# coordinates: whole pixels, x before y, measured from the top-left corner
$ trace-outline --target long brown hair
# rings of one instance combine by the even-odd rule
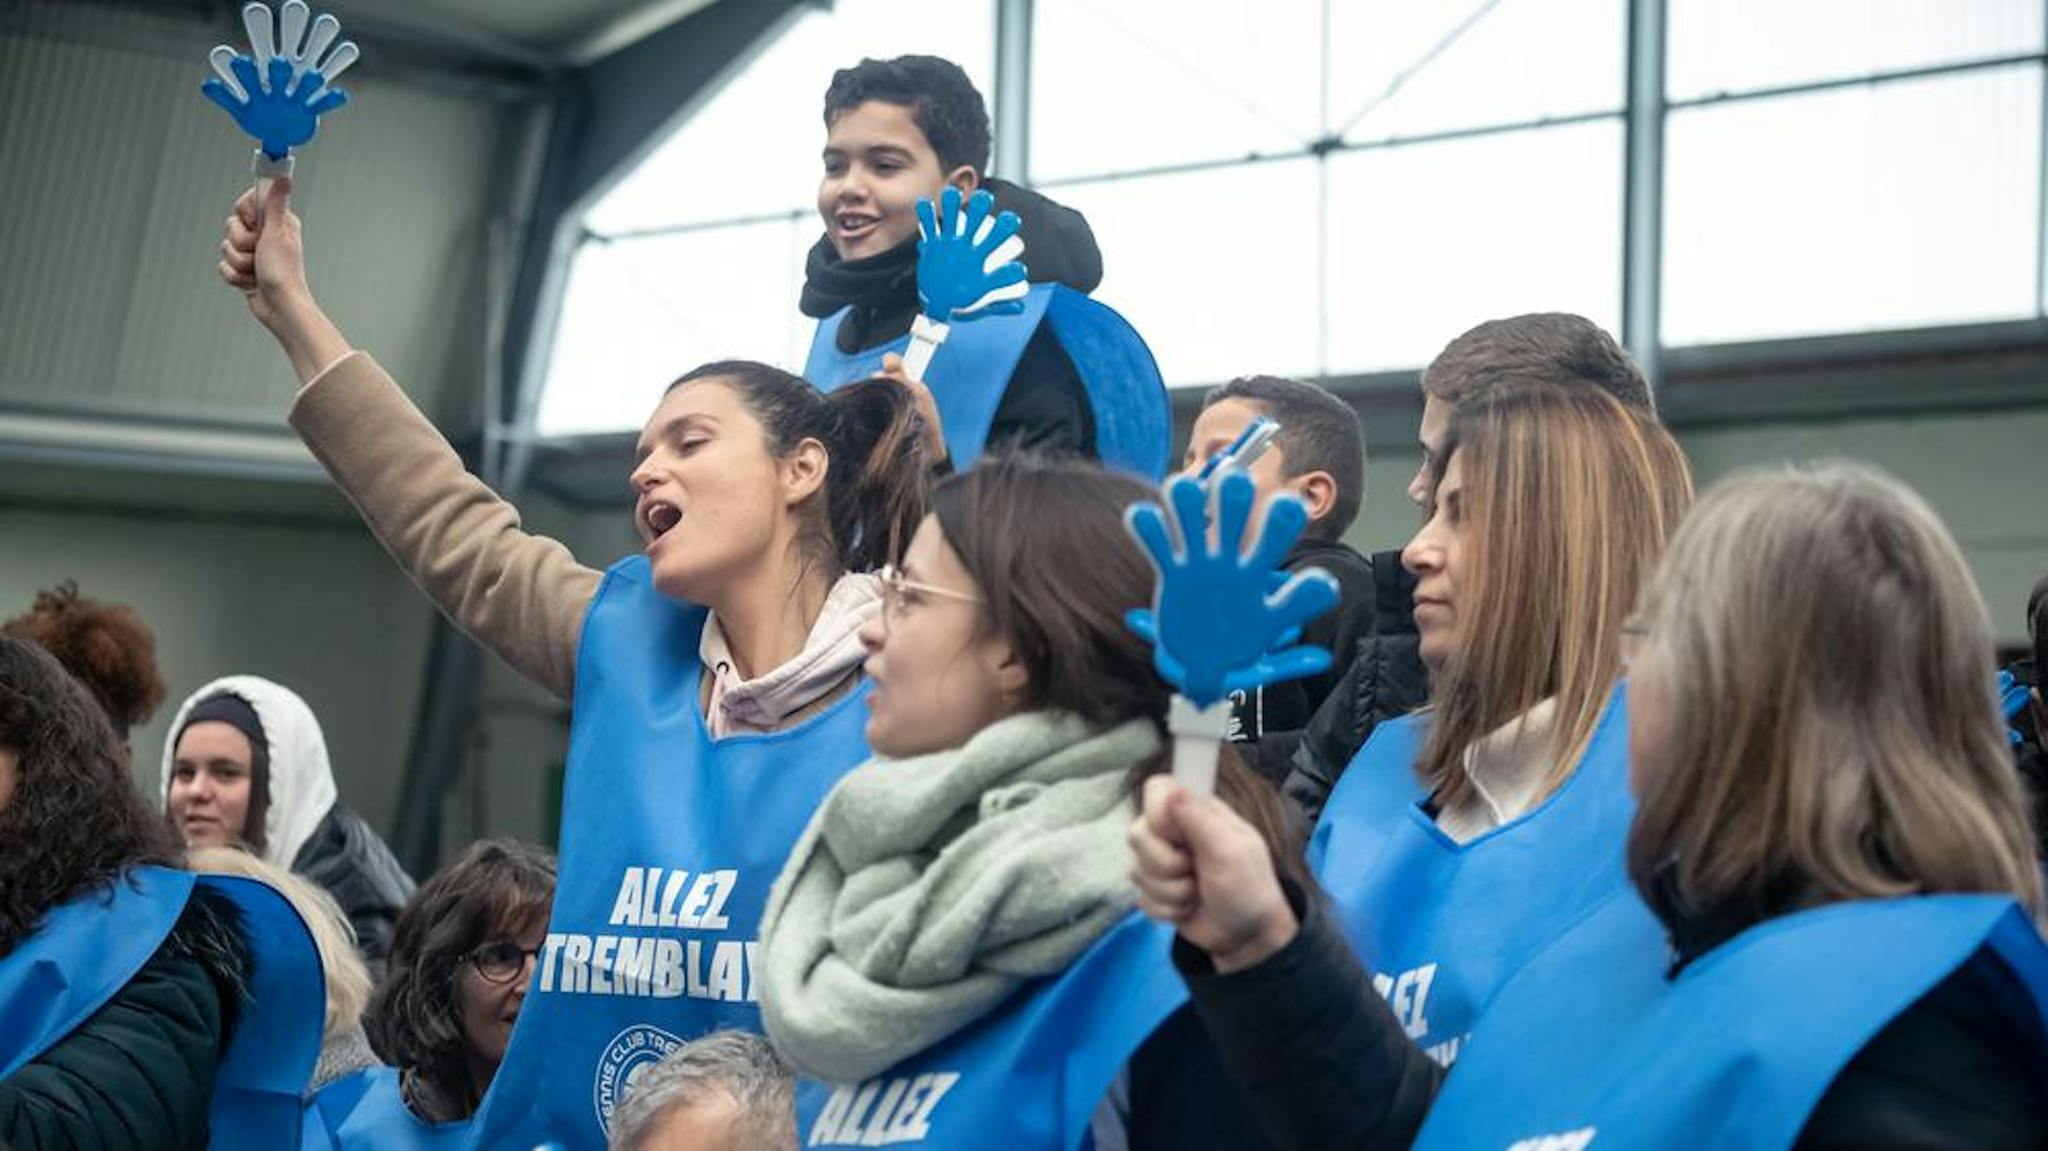
[[[1015,454],[982,459],[973,471],[944,480],[933,491],[932,508],[941,531],[982,594],[981,627],[1009,638],[1030,674],[1026,708],[1068,712],[1105,726],[1144,717],[1164,732],[1172,689],[1154,670],[1151,648],[1124,622],[1127,611],[1151,604],[1155,574],[1122,520],[1129,504],[1158,499],[1158,492],[1138,479],[1077,459]],[[1304,881],[1298,833],[1271,786],[1253,774],[1226,744],[1219,767],[1218,795],[1262,832],[1283,874]],[[1168,769],[1164,752],[1133,769],[1132,790],[1147,776]]]
[[[2028,811],[2009,756],[1989,679],[1995,662],[1985,608],[1954,541],[1922,500],[1902,484],[1864,466],[1833,464],[1741,474],[1714,487],[1676,536],[1642,602],[1637,677],[1660,698],[1649,761],[1634,764],[1639,807],[1627,846],[1631,877],[1666,925],[1717,924],[1724,934],[1804,905],[1940,891],[2012,893],[2038,913],[2042,896]]]
[[[1667,538],[1690,503],[1692,486],[1683,452],[1664,428],[1596,388],[1535,386],[1487,396],[1457,408],[1436,481],[1453,456],[1461,462],[1467,537],[1458,574],[1457,649],[1433,678],[1432,719],[1417,771],[1441,808],[1456,807],[1471,798],[1473,785],[1462,768],[1467,747],[1548,699],[1556,699],[1548,771],[1541,794],[1548,794],[1570,777],[1591,738],[1620,673],[1620,629]]]

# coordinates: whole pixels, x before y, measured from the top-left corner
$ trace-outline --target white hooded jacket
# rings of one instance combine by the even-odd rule
[[[290,870],[298,854],[336,804],[338,794],[323,733],[309,706],[293,691],[258,676],[237,675],[215,679],[185,699],[171,722],[160,771],[159,810],[166,810],[177,742],[194,705],[221,694],[237,695],[253,708],[264,729],[269,763],[267,797],[263,831],[263,859]]]

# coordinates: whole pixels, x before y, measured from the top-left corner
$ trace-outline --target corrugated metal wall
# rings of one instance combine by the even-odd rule
[[[230,33],[198,17],[87,5],[9,2],[0,14],[0,405],[274,421],[290,399],[294,382],[283,356],[214,272],[222,225],[234,197],[249,185],[249,144],[222,113],[199,95],[207,48]],[[343,81],[352,97],[298,161],[296,208],[305,221],[310,279],[329,312],[356,345],[372,350],[431,413],[459,418],[471,412],[481,358],[484,224],[506,199],[500,169],[521,108],[404,86],[361,66]]]

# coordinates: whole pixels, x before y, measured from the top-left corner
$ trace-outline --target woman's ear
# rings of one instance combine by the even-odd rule
[[[780,477],[783,485],[785,506],[794,507],[809,499],[824,487],[830,468],[829,454],[822,442],[814,438],[804,438],[781,459],[779,466]]]
[[[1012,710],[1021,709],[1029,695],[1030,677],[1028,668],[1010,639],[990,637],[983,642],[983,659],[1006,706]]]

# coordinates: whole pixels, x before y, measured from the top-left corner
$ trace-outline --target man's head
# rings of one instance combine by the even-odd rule
[[[611,1120],[610,1151],[796,1151],[793,1075],[763,1036],[723,1029],[688,1043],[634,1077]]]
[[[912,55],[886,60],[867,59],[835,74],[825,96],[823,119],[828,132],[817,204],[832,246],[843,260],[863,259],[888,252],[917,234],[915,203],[920,198],[935,198],[948,183],[967,193],[976,187],[989,161],[991,125],[983,99],[959,65],[937,57]]]
[[[1412,502],[1425,506],[1434,462],[1440,456],[1455,407],[1472,398],[1521,390],[1534,385],[1590,386],[1607,392],[1627,406],[1655,418],[1655,405],[1647,379],[1611,335],[1583,317],[1562,313],[1534,313],[1483,322],[1452,340],[1423,372],[1424,410],[1419,435],[1424,458],[1407,491]]]
[[[1249,470],[1258,492],[1255,514],[1260,514],[1274,495],[1289,490],[1303,499],[1312,519],[1303,536],[1323,540],[1338,540],[1354,521],[1364,495],[1365,449],[1359,420],[1354,409],[1325,389],[1303,382],[1268,376],[1238,378],[1207,393],[1194,426],[1182,468],[1193,472],[1232,443],[1253,419],[1264,416],[1281,426],[1272,449]]]

